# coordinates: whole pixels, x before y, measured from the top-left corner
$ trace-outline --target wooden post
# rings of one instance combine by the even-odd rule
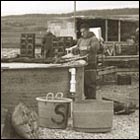
[[[118,40],[120,43],[121,39],[121,21],[119,19],[118,24]]]
[[[77,38],[77,34],[76,25],[76,1],[74,1],[74,26],[75,36],[75,40]]]
[[[108,20],[106,18],[105,23],[105,41],[108,41]]]

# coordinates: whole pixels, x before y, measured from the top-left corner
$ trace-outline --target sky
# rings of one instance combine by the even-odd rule
[[[73,12],[74,8],[74,1],[1,1],[1,16],[12,15],[28,14],[37,13],[47,14],[54,13],[64,13]],[[105,9],[122,8],[139,8],[139,1],[77,1],[76,4],[76,9],[78,10],[82,10],[99,9]]]

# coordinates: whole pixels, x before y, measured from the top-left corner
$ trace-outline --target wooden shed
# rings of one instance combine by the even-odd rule
[[[47,22],[48,26],[49,29],[57,36],[71,36],[75,39],[78,39],[80,36],[80,25],[83,23],[87,23],[91,28],[96,27],[100,27],[102,32],[102,36],[105,41],[125,41],[127,35],[130,34],[130,35],[134,33],[139,26],[139,15],[134,15],[130,16],[122,16],[104,17],[99,17],[87,16],[89,17],[81,16],[77,16],[76,18],[72,17],[64,17],[52,19]]]

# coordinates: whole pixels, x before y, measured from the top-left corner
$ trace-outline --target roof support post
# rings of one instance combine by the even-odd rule
[[[105,41],[108,41],[108,20],[106,18],[105,23]]]
[[[121,39],[121,21],[119,19],[118,24],[118,40],[120,43]]]
[[[76,23],[76,1],[74,1],[74,28],[75,36],[75,40],[77,38],[77,34]]]

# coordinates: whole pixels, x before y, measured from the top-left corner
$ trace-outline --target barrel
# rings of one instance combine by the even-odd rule
[[[65,129],[67,127],[68,119],[68,115],[70,111],[69,110],[71,101],[72,101],[71,99],[60,97],[62,98],[54,97],[48,98],[48,94],[47,97],[37,97],[36,99],[38,102],[38,109],[39,119],[39,123],[41,127],[50,128]]]
[[[85,101],[74,102],[73,105],[73,126],[74,130],[83,132],[87,132],[91,133],[96,132],[106,132],[111,131],[113,119],[113,103],[112,101],[108,101],[100,100],[102,101],[94,100],[83,100]]]

